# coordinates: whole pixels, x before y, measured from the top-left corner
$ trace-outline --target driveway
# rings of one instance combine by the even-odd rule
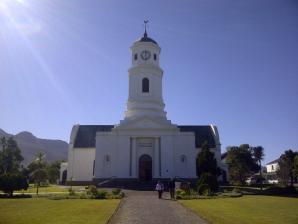
[[[116,213],[112,218],[109,223],[116,224],[157,224],[161,223],[162,224],[190,224],[194,223],[199,224],[206,224],[206,221],[203,220],[190,210],[184,207],[176,201],[170,199],[169,193],[164,193],[163,199],[158,199],[157,192],[147,191],[125,191],[126,196],[121,203],[120,207]]]

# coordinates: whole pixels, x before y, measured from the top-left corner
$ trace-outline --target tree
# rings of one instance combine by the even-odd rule
[[[296,178],[297,180],[298,176],[298,155],[296,155],[294,159],[294,175]]]
[[[279,160],[278,163],[278,170],[277,168],[276,174],[281,184],[284,184],[282,185],[287,186],[290,178],[291,166],[289,159],[289,158],[284,155],[282,155]]]
[[[7,140],[6,139],[4,136],[1,140],[1,143],[2,149],[0,152],[0,173],[7,174],[7,173],[18,172],[20,168],[21,163],[23,160],[23,156],[22,158],[21,152],[18,146],[16,141],[11,137]]]
[[[44,159],[45,158],[45,154],[43,153],[38,153],[36,156],[36,157],[33,162],[31,162],[28,166],[29,171],[31,175],[31,178],[34,182],[36,186],[36,192],[37,196],[39,192],[39,188],[41,185],[41,183],[46,181],[47,179],[47,174],[46,167],[47,165]]]
[[[211,152],[209,148],[208,142],[204,142],[201,147],[202,149],[200,153],[197,156],[196,162],[197,174],[199,178],[198,183],[198,189],[206,185],[213,192],[217,190],[218,188],[218,183],[217,178],[220,174],[220,170],[217,166],[217,162],[214,156],[214,153]]]
[[[293,187],[294,180],[295,174],[295,167],[294,163],[295,158],[298,154],[298,152],[290,149],[288,150],[286,150],[281,156],[278,163],[279,164],[279,168],[277,172],[277,174],[280,180],[286,185],[287,185],[288,181],[285,180],[286,176],[288,176],[288,180],[290,179],[291,185]]]
[[[252,155],[251,147],[247,144],[241,144],[243,145],[229,147],[227,151],[227,163],[229,166],[229,175],[231,183],[238,185],[244,185],[248,177],[249,177],[259,170],[259,167]]]
[[[17,173],[8,173],[0,175],[0,190],[1,190],[5,193],[9,194],[10,197],[14,196],[13,195],[13,191],[18,190],[27,189],[29,185],[28,184],[27,178],[19,172],[15,172]]]
[[[198,153],[196,162],[197,174],[200,177],[202,173],[206,173],[206,172],[210,173],[214,175],[219,175],[220,173],[219,169],[217,166],[217,162],[214,156],[214,152],[213,154],[210,150],[207,142],[204,142],[201,147],[201,149],[202,149],[200,153]]]
[[[57,161],[53,162],[46,167],[48,179],[50,183],[56,183],[59,178],[60,174],[60,167],[61,161]]]
[[[258,162],[260,175],[260,178],[263,179],[262,174],[262,166],[261,162],[264,158],[264,148],[261,146],[256,146],[258,147],[253,147],[251,148],[254,159]],[[263,180],[261,180],[261,191],[262,189],[262,184]]]
[[[12,198],[13,194],[13,191],[17,190],[26,189],[28,188],[28,184],[26,176],[25,176],[21,170],[21,163],[23,159],[21,152],[18,146],[16,141],[11,137],[7,141],[5,137],[1,139],[0,155],[0,188],[3,192],[8,193]]]

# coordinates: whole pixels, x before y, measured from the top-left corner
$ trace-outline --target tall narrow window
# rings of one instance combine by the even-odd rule
[[[95,169],[95,159],[93,162],[93,175],[94,177]]]
[[[148,92],[149,92],[149,79],[147,78],[143,78],[142,83],[142,92],[145,92],[143,93]]]
[[[154,55],[154,60],[158,59],[157,58],[157,55],[155,53]]]
[[[137,60],[138,56],[136,53],[134,56],[134,60]]]

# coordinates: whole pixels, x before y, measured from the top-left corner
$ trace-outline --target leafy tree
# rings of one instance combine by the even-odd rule
[[[23,159],[21,152],[18,146],[16,141],[11,138],[10,137],[7,141],[5,137],[1,139],[0,154],[0,189],[11,196],[13,196],[13,191],[17,190],[26,189],[28,188],[27,178],[26,177],[20,169],[21,169],[21,163]]]
[[[296,155],[294,159],[294,175],[297,179],[298,177],[298,155]]]
[[[243,145],[229,147],[227,151],[227,163],[229,166],[229,175],[231,183],[235,184],[236,185],[244,185],[248,177],[249,177],[259,170],[259,166],[258,165],[253,157],[251,147],[247,144],[241,144]]]
[[[39,192],[39,188],[41,185],[41,183],[45,182],[47,179],[47,174],[46,169],[37,169],[32,173],[32,177],[35,183],[37,190],[36,188],[36,192],[37,196]]]
[[[291,182],[291,186],[293,187],[294,180],[295,174],[295,158],[298,154],[298,152],[290,149],[288,150],[286,150],[281,156],[278,163],[279,164],[279,168],[277,172],[277,175],[280,180],[286,185],[287,185],[289,178]],[[288,177],[288,179],[287,180],[284,178]]]
[[[254,159],[258,162],[260,175],[261,179],[263,179],[262,176],[262,166],[261,162],[264,158],[264,148],[262,146],[259,146],[255,147],[251,147],[252,152]],[[261,191],[262,189],[262,180],[261,182]]]
[[[45,169],[47,165],[45,159],[45,155],[46,157],[45,153],[40,152],[36,154],[34,160],[28,165],[28,169],[30,173],[34,172],[37,169]]]
[[[36,193],[38,196],[39,188],[41,185],[41,183],[45,182],[47,179],[47,172],[46,167],[47,165],[44,159],[45,158],[45,154],[43,153],[38,153],[35,158],[34,161],[29,164],[28,167],[29,170],[31,175],[31,178],[34,182],[36,186]]]
[[[201,149],[202,149],[200,153],[198,153],[196,161],[197,176],[199,177],[204,173],[211,173],[211,174],[216,176],[220,175],[220,170],[217,166],[217,162],[214,156],[214,152],[213,154],[210,150],[207,142],[204,142],[201,147]]]
[[[202,149],[200,153],[197,156],[196,162],[197,174],[199,178],[197,185],[198,185],[198,189],[199,193],[203,193],[201,192],[203,188],[208,188],[208,191],[215,192],[218,188],[218,183],[217,178],[220,174],[220,170],[217,166],[217,162],[214,156],[214,154],[210,150],[207,142],[204,142],[201,147]]]
[[[289,159],[284,155],[282,155],[279,160],[278,163],[278,170],[276,172],[278,178],[281,184],[284,184],[282,185],[287,186],[290,178],[291,166]]]
[[[50,183],[56,183],[59,178],[60,174],[60,166],[61,162],[60,161],[56,161],[54,162],[53,162],[46,167],[48,179]]]
[[[0,173],[7,174],[7,173],[18,172],[20,168],[21,163],[23,160],[23,156],[22,158],[21,152],[18,146],[16,141],[11,137],[7,140],[6,139],[4,136],[1,140],[1,146],[2,149],[0,153]]]
[[[5,193],[9,194],[10,197],[14,196],[13,195],[13,191],[18,190],[27,189],[29,185],[28,184],[27,178],[19,172],[14,172],[16,173],[8,173],[0,175],[0,189]]]

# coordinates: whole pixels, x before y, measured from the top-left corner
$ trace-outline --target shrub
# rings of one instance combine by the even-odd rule
[[[241,193],[241,192],[240,188],[236,187],[234,187],[232,191],[232,192],[237,193]]]
[[[119,195],[121,191],[121,189],[119,188],[115,188],[117,189],[113,189],[112,192],[113,195]]]
[[[203,173],[200,177],[197,183],[197,189],[199,194],[208,195],[209,195],[213,192],[215,192],[218,188],[218,184],[216,175],[212,175],[211,173]]]
[[[32,195],[26,194],[20,194],[14,195],[11,197],[10,195],[4,194],[0,194],[0,198],[11,198],[15,199],[18,198],[16,199],[21,198],[32,198]]]
[[[202,195],[207,196],[211,195],[211,190],[208,184],[202,184],[198,186],[198,191],[199,195]]]
[[[97,186],[91,185],[89,186],[88,186],[87,190],[87,194],[89,195],[93,195],[91,196],[96,197],[98,192],[97,188],[95,187]]]
[[[177,189],[176,192],[176,197],[177,199],[181,199],[185,198],[187,194],[185,190],[181,189]]]
[[[81,195],[80,193],[80,197],[79,195],[80,199],[87,199],[88,197],[89,196],[84,193],[82,193]]]
[[[268,187],[265,191],[264,189],[264,194],[273,195],[293,195],[298,194],[297,189],[296,191],[295,187],[285,187],[275,186],[272,186]]]
[[[4,174],[0,175],[0,190],[1,190],[5,193],[9,194],[12,198],[13,194],[13,191],[17,190],[21,190],[23,189],[25,190],[29,187],[26,177],[19,173],[10,173],[8,174]]]
[[[125,197],[125,193],[124,192],[120,192],[118,196],[119,198],[117,199],[120,199],[124,197]]]
[[[98,190],[97,193],[98,194],[94,197],[97,199],[107,199],[108,195],[108,192],[104,190]]]
[[[240,192],[225,192],[227,193],[222,193],[218,196],[221,197],[231,197],[232,198],[237,197],[241,197],[242,195],[242,193]]]
[[[69,196],[75,196],[75,190],[73,188],[69,188],[68,190],[69,192]]]

